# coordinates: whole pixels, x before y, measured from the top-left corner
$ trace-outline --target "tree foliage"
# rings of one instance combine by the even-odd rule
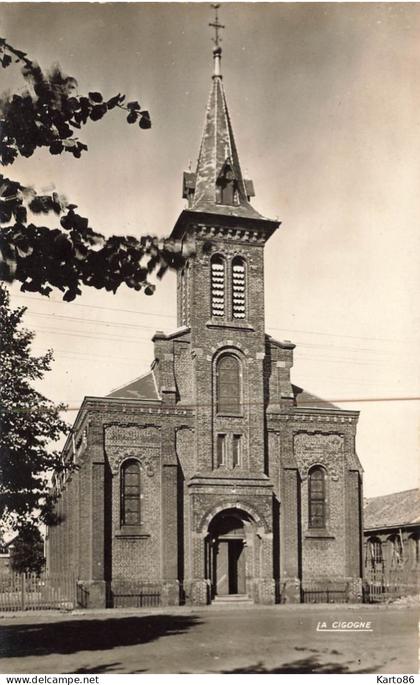
[[[107,239],[90,227],[88,219],[78,214],[76,206],[57,193],[40,194],[33,188],[24,186],[17,180],[0,174],[0,279],[10,282],[17,280],[22,283],[21,290],[48,295],[54,287],[63,292],[63,299],[70,301],[81,294],[81,285],[92,286],[114,292],[123,284],[150,295],[155,289],[148,279],[153,272],[160,278],[169,267],[177,268],[184,262],[179,244],[151,236],[114,236]],[[78,95],[76,78],[64,75],[58,65],[46,73],[23,52],[15,48],[0,37],[0,63],[3,68],[19,63],[26,86],[21,92],[3,95],[0,99],[0,160],[4,166],[12,165],[18,156],[31,157],[38,149],[45,149],[52,155],[69,154],[78,159],[88,150],[87,145],[78,139],[78,133],[88,121],[98,121],[115,108],[123,111],[129,124],[138,123],[143,130],[151,128],[150,114],[136,101],[126,102],[126,96],[119,93],[107,99],[99,92],[93,91],[85,95]],[[38,224],[37,217],[48,214],[56,214],[58,226],[53,229]]]
[[[11,545],[11,554],[10,561],[12,570],[18,573],[33,573],[40,575],[45,566],[44,547],[43,539],[38,528],[32,524],[28,524],[23,526],[18,535],[13,541],[13,545]]]
[[[8,291],[4,286],[0,286],[0,378],[0,513],[2,526],[22,530],[29,522],[38,521],[51,522],[54,496],[49,489],[48,476],[52,471],[59,473],[65,468],[58,451],[49,450],[49,444],[57,440],[67,429],[67,425],[60,417],[60,411],[65,409],[64,405],[57,405],[48,400],[33,388],[33,382],[41,379],[50,368],[52,352],[36,357],[31,354],[31,343],[35,334],[21,327],[21,323],[25,308],[11,309]]]

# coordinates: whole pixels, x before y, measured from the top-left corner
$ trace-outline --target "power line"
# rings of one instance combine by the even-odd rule
[[[137,324],[126,322],[118,322],[107,320],[90,320],[80,317],[55,314],[46,314],[46,313],[30,311],[27,316],[40,317],[50,319],[52,323],[56,319],[81,322],[91,326],[101,325],[107,327],[111,327],[117,329],[134,329],[151,330],[156,331],[156,327],[151,325]],[[296,345],[299,347],[326,349],[339,349],[357,352],[368,352],[376,355],[399,356],[399,352],[384,351],[373,348],[365,347],[358,347],[342,345],[314,343],[300,341],[296,341]]]
[[[134,324],[127,322],[117,322],[98,320],[94,319],[90,320],[81,317],[53,314],[49,314],[38,312],[28,312],[27,315],[30,316],[37,316],[47,318],[53,321],[57,319],[75,321],[79,321],[85,323],[89,325],[96,325],[98,324],[111,327],[118,328],[135,328],[155,330],[155,327],[153,326],[141,324]]]
[[[78,332],[41,326],[38,329],[39,332],[68,337],[75,337],[81,339],[89,339],[100,340],[104,342],[116,342],[124,344],[129,343],[129,344],[150,343],[152,338],[139,337],[131,338],[126,336],[122,337],[111,333]],[[332,364],[346,364],[376,367],[380,367],[387,363],[386,359],[368,360],[354,359],[347,357],[335,357],[334,359],[331,355],[326,356],[309,356],[298,349],[295,354],[296,361],[313,361]],[[115,359],[122,358],[115,355]]]
[[[143,315],[175,319],[177,315],[172,315],[160,313],[158,314],[150,312],[145,312],[138,310],[115,308],[97,305],[90,305],[74,302],[69,303],[59,300],[41,299],[33,296],[17,295],[13,296],[20,299],[29,299],[37,301],[38,303],[42,302],[63,305],[67,307],[80,307],[92,309],[105,310],[117,313],[121,312],[128,313],[132,313],[138,315]]]
[[[28,299],[33,300],[39,303],[43,302],[45,303],[62,305],[68,307],[79,307],[109,311],[116,313],[122,312],[125,313],[130,313],[143,316],[151,316],[161,318],[177,319],[175,315],[160,313],[147,312],[139,310],[114,308],[110,307],[95,305],[89,305],[76,302],[67,303],[60,300],[47,300],[33,296],[27,295],[16,295],[14,297],[27,300]],[[301,329],[291,329],[284,327],[267,326],[267,330],[273,330],[282,332],[297,333],[302,333],[312,335],[319,335],[329,337],[347,338],[357,340],[370,340],[394,343],[407,343],[410,339],[392,339],[379,337],[359,336],[344,334],[340,334],[322,331],[317,331]]]
[[[99,340],[103,340],[106,342],[133,343],[137,344],[139,342],[150,342],[150,338],[130,338],[111,335],[88,333],[69,331],[62,329],[56,329],[39,327],[38,331],[60,335],[82,338]]]
[[[331,337],[343,337],[353,339],[371,340],[388,342],[405,343],[407,342],[407,340],[382,338],[377,337],[348,335],[326,332],[305,330],[301,329],[297,329],[279,328],[269,326],[268,328],[272,330],[280,330],[284,331],[293,332],[312,334]]]

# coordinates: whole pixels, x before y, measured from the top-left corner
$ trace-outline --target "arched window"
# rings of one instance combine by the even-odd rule
[[[240,257],[235,257],[232,261],[232,317],[235,319],[246,319],[246,265],[244,260]]]
[[[226,354],[219,358],[216,369],[216,410],[218,414],[236,415],[241,414],[242,409],[241,404],[241,365],[239,359],[235,356],[231,354]]]
[[[140,465],[138,461],[134,460],[130,460],[123,463],[121,470],[121,525],[140,525]]]
[[[211,317],[224,317],[225,313],[225,261],[220,255],[214,255],[211,260]]]
[[[418,535],[414,534],[410,536],[409,541],[410,548],[409,552],[411,563],[411,568],[416,569],[420,564],[420,540]]]
[[[319,466],[314,466],[309,473],[309,528],[326,528],[326,495],[325,470]]]
[[[391,568],[396,568],[404,565],[404,548],[402,540],[401,535],[394,535],[389,538],[391,545]]]
[[[381,568],[383,564],[383,559],[382,544],[380,539],[375,537],[376,538],[370,538],[368,542],[368,553],[367,564],[369,563],[372,568]]]

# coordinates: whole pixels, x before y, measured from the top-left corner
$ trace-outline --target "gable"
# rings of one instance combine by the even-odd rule
[[[319,397],[297,386],[292,384],[292,387],[296,403],[298,407],[314,408],[329,409],[339,409],[338,406]]]
[[[143,400],[154,400],[152,401],[160,400],[158,393],[153,371],[151,371],[127,384],[113,391],[105,396],[108,398],[134,399]]]

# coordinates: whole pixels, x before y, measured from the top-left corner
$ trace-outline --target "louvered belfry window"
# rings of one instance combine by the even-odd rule
[[[325,472],[323,468],[317,466],[312,468],[309,474],[309,528],[325,528],[326,524],[326,497],[325,476]]]
[[[211,261],[211,313],[212,317],[225,317],[225,262],[221,256],[214,256]]]
[[[239,257],[235,257],[232,261],[232,315],[234,319],[246,319],[246,268],[245,261]]]
[[[217,379],[216,386],[217,390],[216,405],[216,410],[218,414],[238,415],[241,413],[241,367],[239,359],[230,353],[221,357],[217,364]]]
[[[140,463],[135,460],[125,461],[121,468],[121,525],[140,525]]]

